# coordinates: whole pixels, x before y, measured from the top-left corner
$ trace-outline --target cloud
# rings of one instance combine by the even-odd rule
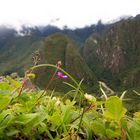
[[[19,28],[22,24],[33,25],[45,25],[51,23],[60,27],[66,25],[70,27],[80,27],[93,23],[97,22],[100,18],[104,22],[114,19],[121,16],[122,15],[130,15],[134,16],[139,13],[140,13],[140,7],[139,9],[140,1],[138,0],[122,0],[115,0],[117,1],[111,0],[0,0],[0,24],[11,24]]]

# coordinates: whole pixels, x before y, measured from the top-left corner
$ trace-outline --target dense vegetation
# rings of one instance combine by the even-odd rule
[[[95,97],[92,95],[85,93],[81,87],[82,83],[82,80],[78,83],[75,79],[61,68],[60,69],[61,64],[59,61],[56,65],[44,64],[35,66],[25,73],[24,78],[20,78],[15,76],[15,80],[8,76],[4,77],[0,77],[0,139],[6,140],[13,139],[19,140],[28,139],[32,139],[65,140],[93,140],[135,140],[140,140],[140,112],[135,112],[134,114],[130,114],[124,105],[126,92],[123,92],[120,97],[116,96],[112,96],[108,97],[108,93],[104,89],[104,83],[99,82],[100,91],[101,89],[103,96],[99,97],[100,96]],[[47,84],[45,90],[39,90],[31,83],[31,79],[35,78],[35,74],[31,72],[39,67],[52,67],[55,71],[50,80]],[[69,86],[72,87],[72,90],[62,96],[62,94],[56,93],[53,89],[53,91],[48,90],[48,88],[54,79],[61,80],[67,78],[72,81],[73,85],[65,82],[65,86]],[[139,96],[140,95],[137,91],[133,91]]]

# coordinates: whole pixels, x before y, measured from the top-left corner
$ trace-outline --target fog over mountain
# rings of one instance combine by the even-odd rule
[[[105,23],[104,24],[100,18],[96,23],[85,25],[82,27],[74,27],[72,28],[66,25],[65,25],[62,27],[57,26],[50,23],[45,25],[37,25],[23,24],[17,27],[9,24],[1,24],[0,27],[0,35],[1,37],[7,35],[20,36],[35,35],[35,34],[41,36],[46,36],[52,34],[56,32],[63,32],[70,35],[72,32],[76,32],[79,36],[83,36],[84,40],[85,39],[89,36],[88,35],[92,33],[92,30],[94,33],[97,29],[96,26],[100,26],[99,24],[101,23],[101,27],[103,24],[103,26],[107,26],[114,23],[119,21],[122,20],[134,18],[135,17],[128,15],[130,16],[123,16],[119,17],[116,19],[109,21]],[[55,19],[55,20],[51,20],[53,21],[58,20],[60,19]]]

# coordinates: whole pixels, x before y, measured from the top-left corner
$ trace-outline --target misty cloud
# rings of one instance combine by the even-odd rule
[[[61,28],[66,25],[71,28],[80,27],[84,27],[85,25],[89,25],[93,23],[97,23],[97,22],[100,18],[103,22],[107,22],[111,20],[121,16],[122,15],[130,15],[134,16],[140,13],[140,7],[139,9],[140,1],[138,0],[134,0],[136,1],[130,0],[115,0],[117,1],[107,0],[104,1],[102,0],[58,0],[12,0],[0,0],[0,24],[9,24],[19,29],[21,28],[21,25],[28,25],[33,26],[40,25],[44,26],[50,24],[54,25],[55,26],[61,27]]]

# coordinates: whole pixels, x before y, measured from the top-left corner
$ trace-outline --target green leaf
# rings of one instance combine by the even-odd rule
[[[120,135],[120,131],[114,131],[110,129],[106,129],[106,134],[108,138],[118,138]]]
[[[93,121],[92,124],[92,128],[95,134],[98,135],[105,136],[106,134],[105,126],[103,122],[99,120],[97,121]]]
[[[55,114],[54,112],[52,116],[49,116],[49,119],[53,125],[57,126],[61,124],[61,117],[62,117],[60,113],[59,112],[55,112]]]
[[[36,116],[26,124],[26,126],[24,130],[25,133],[29,133],[31,130],[36,128],[36,126],[37,128],[39,124],[43,122],[46,118],[46,115],[43,113],[36,113]]]
[[[0,122],[0,130],[1,132],[4,128],[8,127],[8,125],[12,122],[13,118],[13,116],[12,115],[8,113],[3,119],[4,120]]]
[[[131,124],[131,126],[128,133],[129,135],[129,139],[132,140],[140,140],[140,124],[135,121],[134,120]]]
[[[10,129],[10,131],[5,134],[8,136],[12,136],[20,132],[19,130],[15,129]]]
[[[21,84],[20,82],[13,79],[9,76],[6,76],[6,79],[10,81],[9,82],[16,88],[18,88],[22,85]]]
[[[10,114],[11,114],[11,111],[9,110],[3,110],[1,114],[0,112],[0,124],[4,119],[4,118]]]
[[[8,82],[0,82],[0,91],[3,90],[3,91],[6,90],[12,90],[13,89],[9,84]]]
[[[47,127],[45,123],[41,122],[38,128],[39,135],[40,134],[41,134],[46,131]]]
[[[121,99],[118,98],[120,97],[115,96],[111,96],[113,97],[108,98],[106,102],[105,103],[105,109],[104,116],[107,118],[112,119],[118,121],[123,117],[124,117],[125,113],[126,113],[126,109],[123,107]]]
[[[62,112],[62,116],[63,114],[62,120],[64,124],[68,124],[71,120],[73,115],[72,108],[75,103],[75,101],[72,102],[68,104],[70,105],[68,105],[64,106],[66,105],[61,105]]]
[[[140,112],[135,112],[134,115],[135,120],[139,121],[140,123]]]
[[[41,122],[39,127],[38,128],[39,133],[42,134],[44,132],[46,132],[48,136],[50,139],[50,140],[54,140],[54,139],[48,129],[46,124],[42,122]],[[59,138],[59,140],[60,140],[60,139]]]
[[[11,100],[11,99],[10,95],[2,94],[0,94],[0,111],[7,107]]]
[[[15,118],[15,122],[16,124],[20,124],[24,125],[28,123],[38,116],[38,114],[36,113],[31,113],[29,114],[23,114]]]

